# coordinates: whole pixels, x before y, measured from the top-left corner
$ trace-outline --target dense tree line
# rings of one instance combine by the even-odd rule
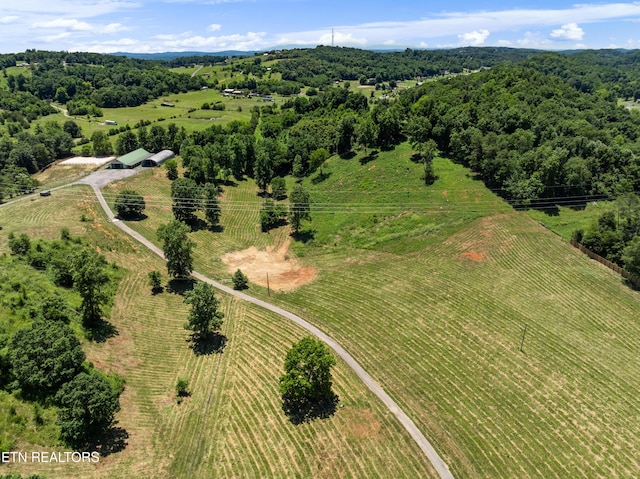
[[[447,50],[417,50],[407,49],[402,52],[376,52],[352,48],[320,46],[312,49],[289,50],[278,55],[282,60],[273,67],[275,71],[280,72],[285,80],[297,81],[309,86],[322,87],[339,80],[354,80],[363,83],[378,83],[394,80],[405,80],[430,77],[448,72],[457,73],[467,70],[476,70],[482,67],[489,67],[499,64],[521,61],[539,52],[533,50],[490,47],[477,48],[469,47]]]

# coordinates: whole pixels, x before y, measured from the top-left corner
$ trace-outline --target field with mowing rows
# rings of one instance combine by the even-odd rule
[[[385,409],[343,363],[339,362],[334,372],[334,389],[341,399],[334,417],[298,426],[291,425],[282,412],[278,384],[286,351],[293,342],[305,335],[301,329],[275,315],[226,296],[220,296],[225,318],[222,332],[229,338],[222,353],[197,356],[190,348],[183,325],[186,320],[187,308],[178,292],[168,290],[153,296],[147,283],[147,272],[156,269],[165,272],[163,263],[106,221],[88,187],[72,187],[43,198],[39,197],[0,208],[0,252],[6,252],[8,232],[25,232],[38,237],[58,237],[61,226],[69,228],[72,235],[84,236],[111,260],[128,269],[120,284],[110,319],[119,334],[102,344],[84,343],[88,358],[100,369],[118,372],[126,379],[125,390],[121,397],[122,411],[117,415],[118,425],[127,445],[123,451],[105,455],[97,465],[79,464],[15,464],[7,469],[23,473],[40,473],[49,478],[123,478],[300,477],[417,477],[434,477],[429,464],[389,411]],[[177,405],[173,388],[179,376],[187,378],[192,395]],[[22,441],[17,445],[20,450],[58,450],[49,444],[32,444]]]
[[[426,191],[419,181],[420,166],[413,164],[402,148],[363,165],[356,160],[331,160],[323,167],[325,178],[305,180],[316,200],[305,244],[295,243],[291,253],[318,272],[315,281],[292,292],[272,294],[270,300],[291,309],[337,338],[369,371],[414,420],[451,467],[455,477],[488,478],[634,477],[640,469],[640,370],[636,361],[640,352],[640,295],[623,284],[620,277],[583,255],[525,214],[512,211],[462,168],[440,159],[434,164],[440,179]],[[219,275],[222,267],[215,259],[234,246],[278,244],[282,233],[262,234],[256,226],[256,206],[225,212],[224,201],[250,197],[253,185],[243,183],[236,188],[224,188],[222,233],[197,232],[192,234],[198,242],[197,269]],[[170,202],[161,199],[160,176],[143,192],[152,196],[159,206],[147,211],[149,219],[133,226],[152,235],[145,223],[161,223],[170,217]],[[144,191],[144,176],[127,181]],[[266,297],[265,290],[252,284],[251,293]]]

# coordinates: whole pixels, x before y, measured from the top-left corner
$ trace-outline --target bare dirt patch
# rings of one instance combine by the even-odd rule
[[[240,251],[228,253],[220,258],[227,265],[227,269],[231,274],[240,268],[250,281],[265,287],[267,286],[267,273],[270,288],[279,291],[290,291],[313,281],[317,273],[316,268],[300,266],[299,261],[286,258],[291,241],[290,237],[277,249],[270,247],[263,252],[254,247]]]
[[[361,411],[353,411],[348,420],[348,433],[350,437],[359,439],[364,438],[378,438],[380,434],[381,426],[380,422],[376,418],[370,409],[366,409]]]
[[[472,250],[471,251],[467,251],[462,253],[461,256],[476,262],[482,262],[484,259],[484,254],[480,252]]]
[[[502,253],[510,249],[513,238],[504,236],[501,226],[505,216],[499,214],[481,218],[476,222],[473,227],[455,234],[444,243],[448,244],[457,245],[458,251],[455,256],[476,262],[482,262],[489,261],[494,258],[496,254]]]

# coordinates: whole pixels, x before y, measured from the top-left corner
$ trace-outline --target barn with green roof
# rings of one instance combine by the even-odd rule
[[[146,159],[153,155],[141,147],[138,149],[133,151],[114,160],[109,164],[109,168],[115,169],[119,169],[134,168],[142,163]]]

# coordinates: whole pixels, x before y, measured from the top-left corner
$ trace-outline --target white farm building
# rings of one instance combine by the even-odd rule
[[[163,150],[155,154],[154,154],[143,160],[141,166],[144,167],[156,167],[162,164],[167,160],[174,157],[175,153],[170,150]]]

